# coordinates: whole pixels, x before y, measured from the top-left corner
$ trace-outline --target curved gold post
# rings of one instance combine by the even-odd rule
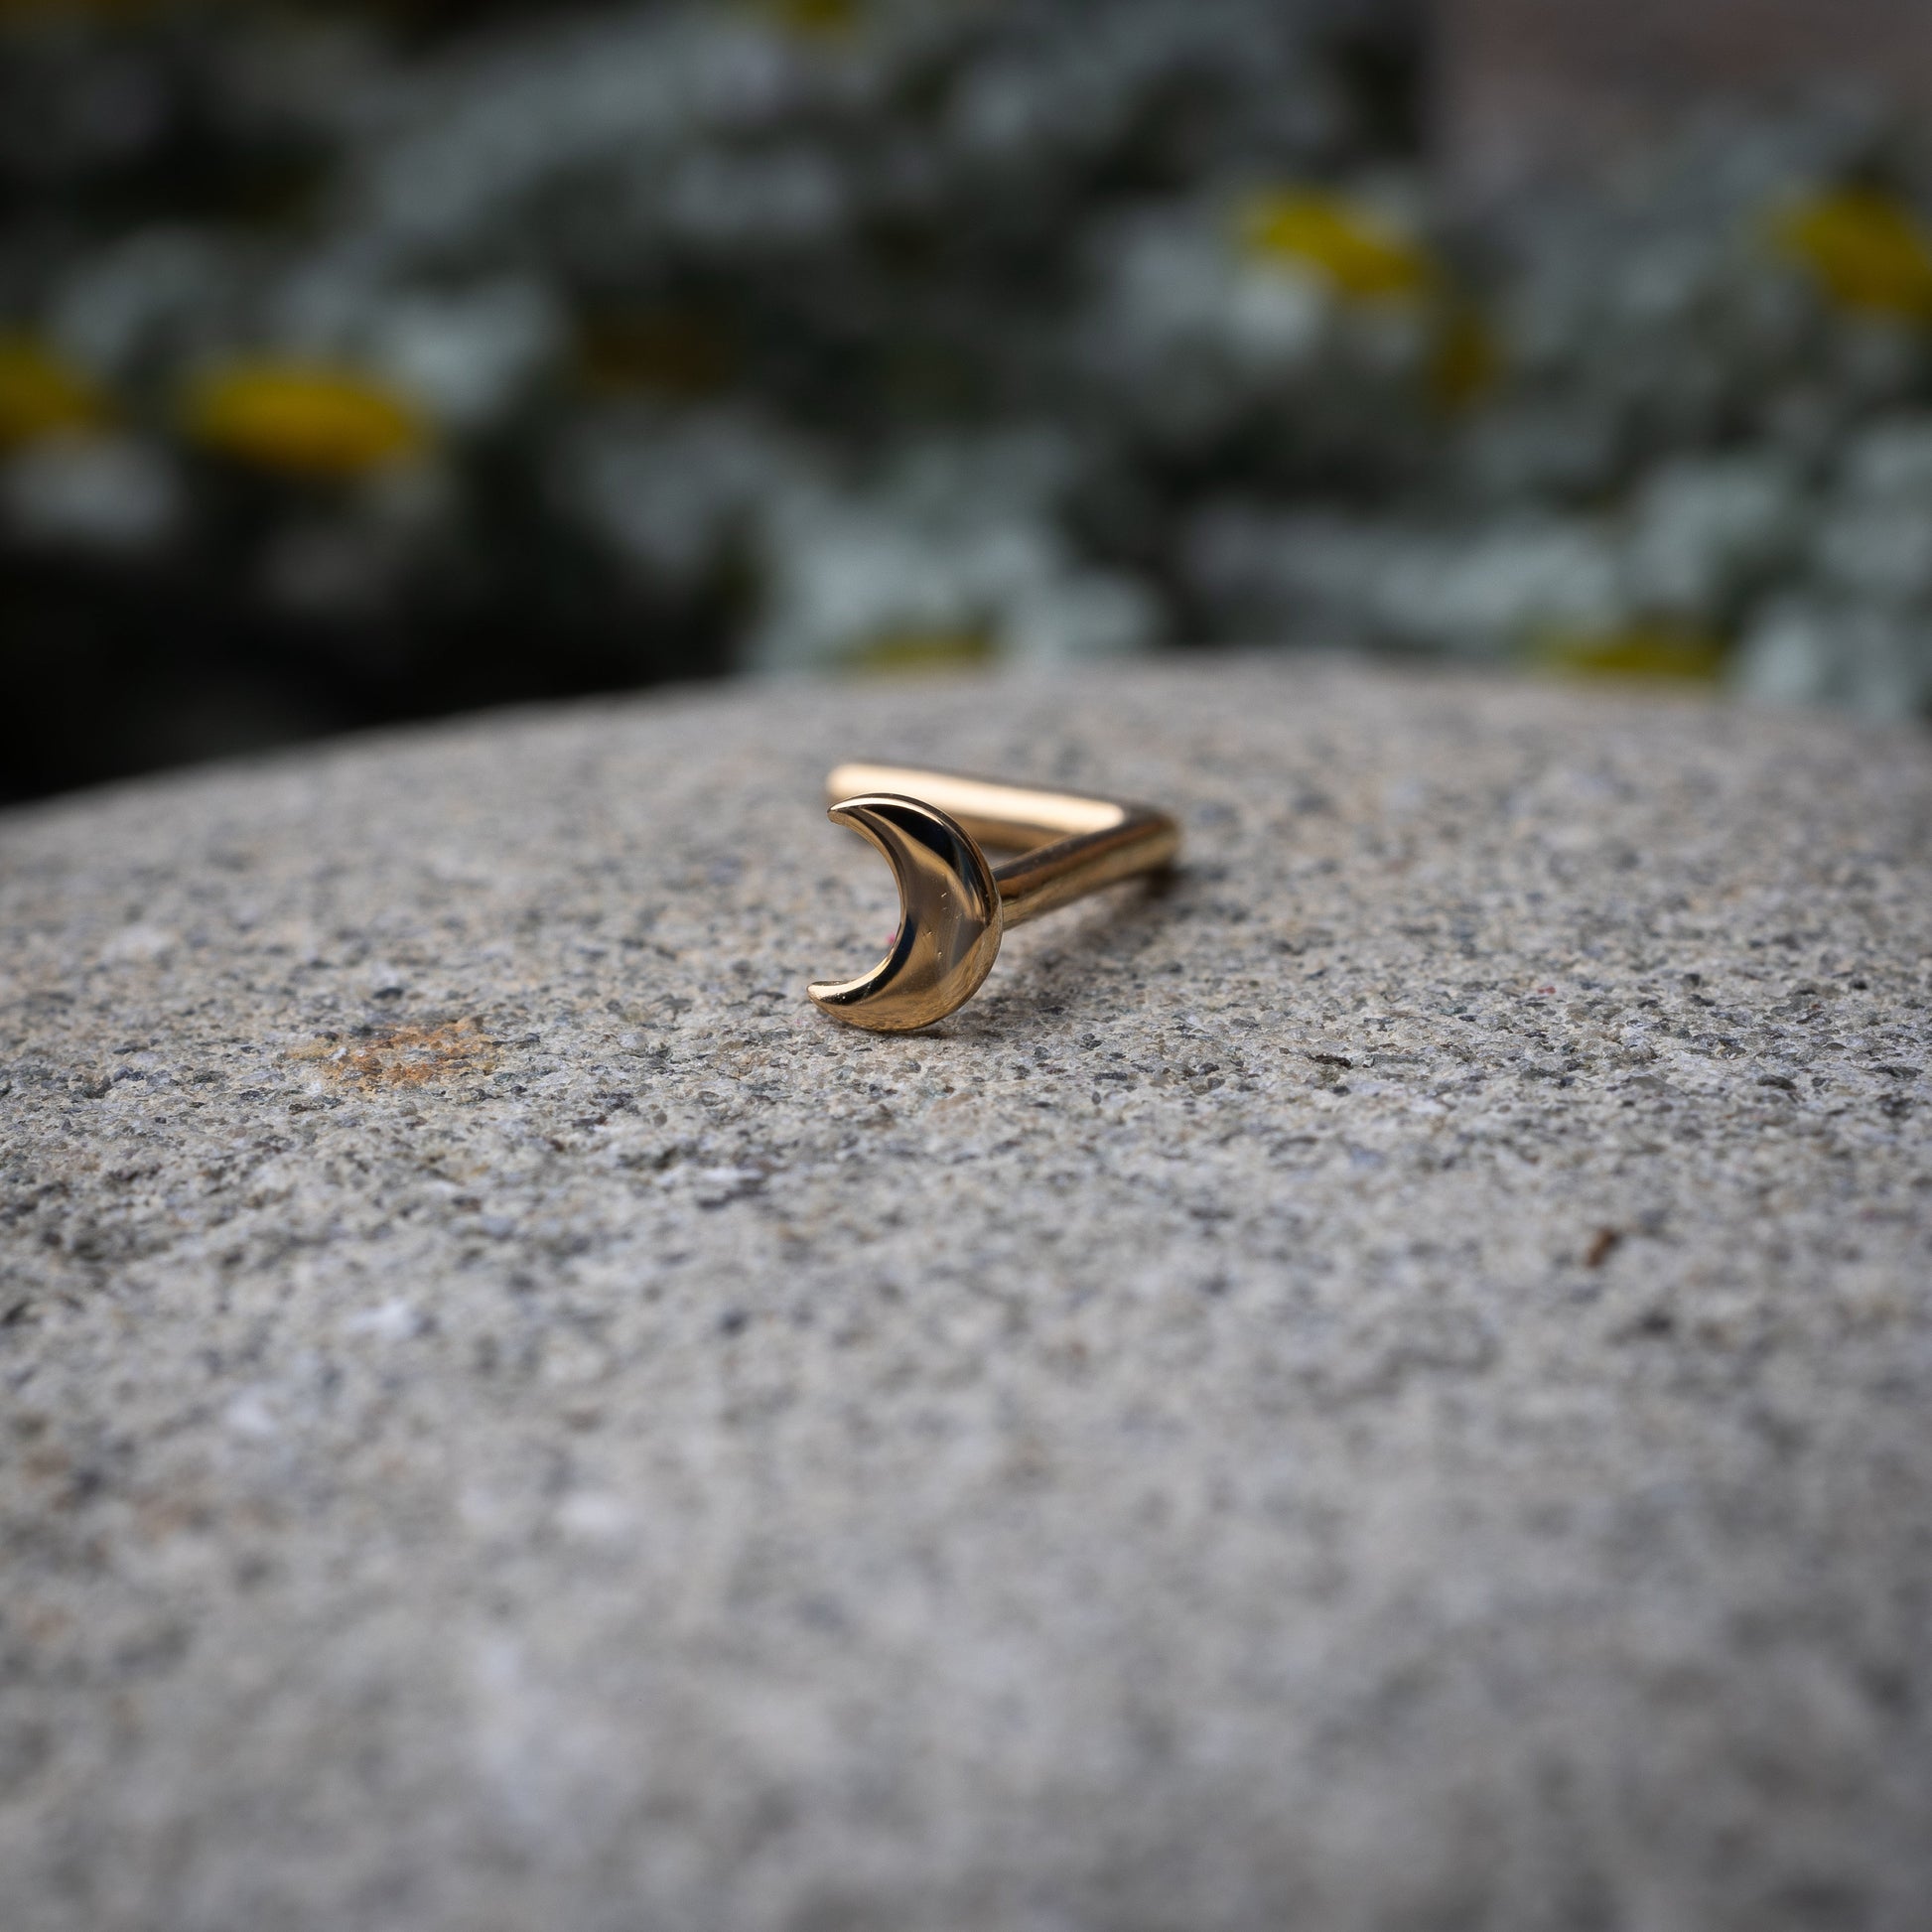
[[[876,969],[848,983],[815,983],[807,989],[813,1002],[834,1018],[869,1030],[898,1032],[929,1025],[956,1010],[978,990],[994,963],[1004,930],[1121,880],[1170,865],[1178,851],[1179,831],[1173,817],[1150,808],[1086,795],[885,764],[850,763],[834,768],[827,785],[833,821],[853,827],[888,858],[899,888],[902,915],[890,954]],[[981,846],[1018,851],[1018,856],[993,867]]]

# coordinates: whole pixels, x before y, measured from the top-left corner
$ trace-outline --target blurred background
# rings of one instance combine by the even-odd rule
[[[648,5],[0,0],[0,797],[16,799],[196,759],[480,706],[724,675],[874,674],[1003,660],[1065,662],[1240,642],[1516,663],[1571,677],[1691,679],[1901,720],[1932,705],[1932,6],[1904,0],[667,0]]]

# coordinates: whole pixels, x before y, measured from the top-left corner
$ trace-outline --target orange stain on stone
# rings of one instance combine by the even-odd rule
[[[385,1087],[417,1087],[442,1083],[461,1074],[487,1073],[497,1064],[496,1042],[481,1031],[476,1020],[466,1019],[440,1027],[398,1026],[366,1038],[323,1037],[293,1050],[291,1058],[314,1062],[321,1073],[338,1083],[372,1092]]]

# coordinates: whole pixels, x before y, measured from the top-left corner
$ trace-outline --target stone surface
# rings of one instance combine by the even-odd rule
[[[1283,660],[1107,672],[1080,682],[739,692],[501,719],[70,800],[1,828],[0,1861],[7,1932],[972,1928],[1920,1928],[1932,1884],[1932,1168],[1925,1135],[1932,948],[1932,764],[1923,739],[1813,719]],[[982,997],[930,1036],[881,1039],[833,1029],[802,1001],[806,978],[868,963],[892,921],[885,868],[819,814],[823,769],[859,753],[1055,778],[1173,803],[1187,822],[1187,868],[1165,897],[1129,891],[1015,934]]]

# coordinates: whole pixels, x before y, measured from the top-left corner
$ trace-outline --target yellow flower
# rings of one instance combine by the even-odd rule
[[[1439,324],[1427,373],[1430,398],[1443,410],[1455,414],[1473,405],[1495,388],[1503,373],[1503,348],[1496,335],[1480,311],[1460,299],[1448,304]]]
[[[1240,243],[1253,258],[1290,262],[1318,271],[1341,295],[1360,300],[1421,300],[1438,287],[1438,268],[1429,253],[1375,210],[1348,198],[1314,190],[1273,189],[1251,195],[1236,213]]]
[[[1834,301],[1845,308],[1932,323],[1932,236],[1907,204],[1876,190],[1849,187],[1803,199],[1780,210],[1772,222],[1772,237],[1784,254],[1808,267]]]
[[[190,388],[185,419],[189,434],[209,449],[250,465],[303,477],[346,480],[417,458],[428,450],[433,439],[428,421],[410,400],[368,376],[337,367],[294,361],[254,360],[210,370]]]
[[[862,9],[860,0],[762,0],[762,11],[780,28],[806,39],[839,40],[851,36],[859,26]]]
[[[1253,194],[1237,210],[1236,229],[1243,251],[1253,260],[1288,263],[1320,275],[1338,295],[1351,302],[1400,304],[1426,311],[1433,328],[1425,375],[1429,397],[1441,410],[1456,414],[1492,391],[1502,374],[1502,345],[1480,311],[1455,289],[1430,252],[1374,209],[1348,198],[1315,190],[1272,189]]]
[[[733,342],[719,321],[696,311],[663,310],[631,315],[614,314],[590,319],[580,337],[579,366],[583,379],[593,390],[619,392],[637,390],[682,400],[705,399],[730,387],[736,360]]]
[[[1692,624],[1642,620],[1603,631],[1553,630],[1538,635],[1529,645],[1532,659],[1567,675],[1591,679],[1712,681],[1720,674],[1725,652],[1724,640]]]
[[[59,434],[82,431],[101,426],[108,414],[104,399],[90,379],[36,339],[26,336],[0,336],[0,450]]]
[[[848,651],[843,660],[847,669],[867,674],[890,675],[953,669],[985,664],[995,656],[994,638],[987,630],[975,627],[925,629],[910,627],[876,634]]]

